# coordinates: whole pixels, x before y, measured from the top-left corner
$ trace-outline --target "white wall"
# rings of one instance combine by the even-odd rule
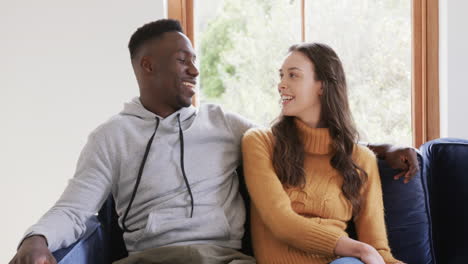
[[[127,47],[129,37],[140,25],[166,16],[165,0],[118,1],[113,0],[97,1],[88,0],[72,1],[49,0],[37,1],[13,0],[0,3],[0,96],[0,164],[1,174],[0,200],[2,205],[0,223],[2,230],[0,242],[0,263],[7,263],[14,254],[18,241],[27,227],[35,222],[58,199],[68,180],[72,177],[77,159],[90,131],[121,109],[123,103],[138,95],[138,89],[130,63]]]
[[[468,139],[468,87],[467,83],[468,69],[468,33],[466,25],[468,24],[468,17],[466,14],[468,10],[468,1],[464,0],[439,0],[439,12],[440,52],[439,56],[440,62],[440,93],[441,137],[455,137]]]

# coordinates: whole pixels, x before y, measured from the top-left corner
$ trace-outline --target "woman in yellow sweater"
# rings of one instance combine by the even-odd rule
[[[345,75],[340,60],[334,51],[326,45],[316,42],[292,46],[279,71],[281,80],[278,86],[282,104],[282,113],[271,129],[251,129],[245,135],[242,142],[245,178],[251,199],[251,217],[252,239],[255,256],[259,263],[273,264],[277,263],[342,264],[363,263],[367,264],[402,263],[392,257],[388,244],[384,218],[381,185],[376,159],[373,153],[365,147],[356,144],[358,135],[349,108]],[[354,221],[359,240],[349,238],[345,230],[350,219]]]

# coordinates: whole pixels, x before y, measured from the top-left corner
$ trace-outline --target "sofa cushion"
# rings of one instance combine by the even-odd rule
[[[433,235],[436,259],[438,263],[451,264],[468,263],[468,229],[467,225],[468,221],[468,140],[445,138],[431,141],[420,147],[423,154],[425,174],[427,175],[431,214],[433,231]]]
[[[385,161],[379,159],[379,171],[381,176],[385,214],[389,242],[393,255],[398,259],[407,263],[414,264],[434,264],[434,254],[431,235],[431,227],[429,203],[425,177],[421,177],[421,166],[416,176],[408,183],[404,184],[402,179],[396,181],[393,178],[399,171],[389,167]],[[423,160],[418,153],[419,164],[423,166]]]

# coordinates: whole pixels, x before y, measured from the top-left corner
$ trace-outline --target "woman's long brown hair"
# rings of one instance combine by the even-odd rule
[[[349,106],[345,74],[340,60],[337,55],[329,46],[319,43],[305,43],[298,45],[294,45],[289,48],[289,52],[300,52],[308,57],[314,66],[315,79],[322,82],[323,93],[320,97],[321,105],[321,120],[329,130],[331,138],[332,156],[330,163],[344,178],[342,189],[345,196],[353,206],[353,216],[357,215],[360,209],[361,201],[360,191],[367,178],[367,173],[355,164],[352,158],[353,145],[357,142],[358,136]],[[276,173],[283,184],[287,186],[303,187],[305,183],[304,161],[305,151],[294,121],[294,117],[288,116],[281,116],[273,123],[272,130],[275,140],[273,155],[273,165]]]

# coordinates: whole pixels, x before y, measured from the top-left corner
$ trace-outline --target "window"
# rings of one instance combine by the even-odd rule
[[[279,98],[277,90],[278,76],[278,70],[289,46],[301,41],[301,19],[297,15],[300,11],[299,1],[281,0],[223,0],[195,1],[195,46],[200,59],[200,101],[222,104],[225,109],[239,113],[259,124],[269,125],[279,112]]]
[[[364,0],[331,2],[323,0],[271,0],[239,1],[231,0],[217,1],[169,0],[169,3],[180,2],[178,11],[182,11],[180,16],[171,16],[171,3],[169,7],[169,17],[180,18],[193,16],[195,22],[186,19],[184,26],[193,28],[191,37],[200,56],[201,102],[213,102],[222,104],[225,108],[242,114],[260,124],[268,125],[279,113],[278,97],[276,91],[276,73],[288,47],[302,40],[323,42],[331,45],[342,59],[347,76],[353,115],[359,128],[371,142],[385,142],[418,146],[428,140],[439,137],[438,98],[438,43],[437,0],[386,0],[382,1]]]
[[[343,63],[347,79],[351,109],[358,129],[364,133],[367,141],[374,142],[386,142],[394,144],[398,143],[408,145],[412,145],[411,120],[411,2],[406,0],[384,0],[380,1],[368,0],[336,1],[331,6],[329,1],[323,0],[306,1],[305,10],[305,41],[327,43],[337,52]]]

